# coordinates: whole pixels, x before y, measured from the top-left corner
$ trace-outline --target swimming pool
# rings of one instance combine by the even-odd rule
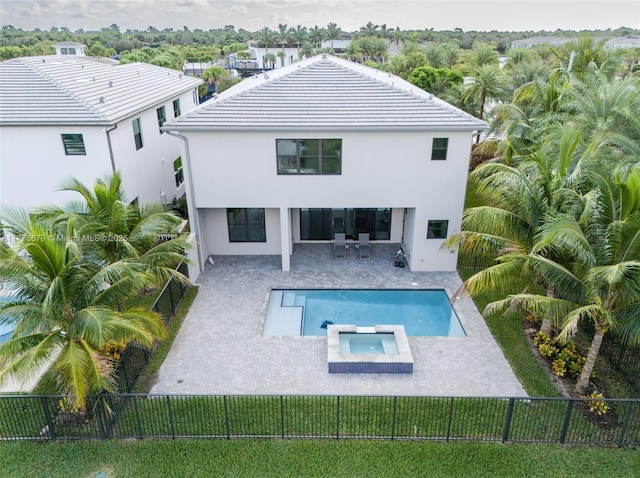
[[[327,335],[326,326],[330,324],[351,324],[362,327],[385,324],[390,325],[403,325],[408,336],[440,336],[457,337],[466,335],[455,312],[451,306],[445,290],[365,289],[273,289],[270,296],[262,335],[294,335],[317,336]]]

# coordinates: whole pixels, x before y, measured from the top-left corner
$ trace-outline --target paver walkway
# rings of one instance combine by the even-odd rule
[[[365,374],[328,374],[326,337],[265,337],[260,334],[271,288],[445,288],[451,297],[461,282],[456,273],[418,273],[392,266],[397,244],[372,244],[372,260],[359,260],[350,248],[346,260],[333,260],[331,244],[316,245],[295,245],[290,272],[282,272],[279,256],[215,256],[213,264],[199,276],[200,290],[164,363],[161,367],[151,393],[172,394],[275,394],[482,396],[527,396],[515,376],[472,301],[466,297],[456,301],[455,307],[467,337],[408,337],[415,363],[412,375]]]

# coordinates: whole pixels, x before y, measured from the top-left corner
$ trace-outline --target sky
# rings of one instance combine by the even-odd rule
[[[53,27],[66,27],[73,31],[81,28],[88,31],[117,24],[123,32],[127,29],[145,30],[149,27],[181,29],[186,26],[192,30],[198,28],[205,30],[231,25],[254,32],[266,26],[274,30],[281,24],[325,27],[329,22],[335,22],[345,31],[356,31],[369,21],[378,25],[386,24],[388,28],[449,30],[456,29],[485,31],[598,30],[615,29],[623,26],[640,29],[640,0],[614,0],[585,1],[577,0],[395,0],[124,0],[0,0],[0,24],[31,30],[37,28],[48,30]]]

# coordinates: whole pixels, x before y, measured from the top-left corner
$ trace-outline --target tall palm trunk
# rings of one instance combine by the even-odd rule
[[[589,383],[591,374],[595,365],[604,336],[607,330],[606,328],[602,328],[599,324],[596,324],[596,329],[582,372],[576,384],[575,391],[581,395],[585,395],[588,391]]]
[[[553,325],[550,318],[548,316],[543,318],[542,323],[540,328],[540,332],[546,334],[551,335]],[[547,297],[551,298],[555,298],[555,289],[548,285],[546,293]]]

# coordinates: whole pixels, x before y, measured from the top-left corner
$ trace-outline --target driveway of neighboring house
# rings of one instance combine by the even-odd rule
[[[359,260],[351,247],[346,259],[334,260],[330,244],[312,245],[295,245],[290,272],[282,272],[280,256],[213,256],[214,266],[209,264],[198,280],[200,290],[164,363],[157,374],[151,393],[168,394],[239,394],[465,396],[527,396],[470,298],[455,300],[455,307],[467,337],[408,337],[414,361],[413,373],[409,375],[375,374],[328,374],[326,337],[269,337],[260,335],[271,288],[444,288],[451,297],[461,282],[456,272],[412,272],[408,269],[393,267],[397,244],[372,244],[372,260]]]

